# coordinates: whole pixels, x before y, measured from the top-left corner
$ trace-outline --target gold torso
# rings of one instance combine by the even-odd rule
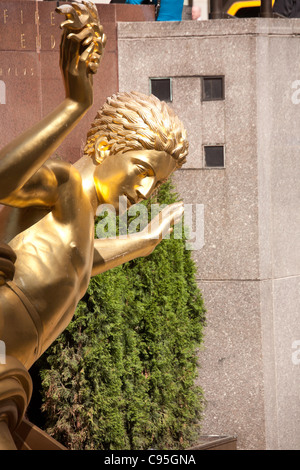
[[[10,240],[9,244],[17,256],[15,276],[13,281],[35,308],[41,320],[43,331],[40,340],[43,352],[65,328],[69,324],[77,304],[87,288],[91,274],[93,260],[94,240],[94,215],[89,199],[82,189],[82,183],[80,175],[71,165],[68,169],[68,178],[60,184],[58,203],[47,213],[31,208],[20,209],[13,209],[18,212],[15,216],[16,221],[20,220],[22,210],[26,211],[26,215],[29,219],[36,218],[35,223],[17,234]],[[12,224],[11,233],[15,232],[17,225]],[[57,165],[58,171],[61,171],[61,166]],[[62,171],[66,169],[65,163]]]

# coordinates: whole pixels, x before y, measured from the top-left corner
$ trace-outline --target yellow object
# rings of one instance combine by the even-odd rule
[[[242,1],[234,2],[230,7],[227,12],[229,15],[234,16],[235,16],[238,11],[243,8],[247,8],[260,7],[261,5],[261,1],[259,0],[250,0],[248,1]],[[272,0],[272,6],[274,6],[275,0]]]

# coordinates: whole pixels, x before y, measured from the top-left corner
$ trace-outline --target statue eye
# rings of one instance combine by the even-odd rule
[[[141,165],[137,164],[136,167],[137,169],[137,173],[142,176],[145,177],[149,176],[149,173],[147,169]]]

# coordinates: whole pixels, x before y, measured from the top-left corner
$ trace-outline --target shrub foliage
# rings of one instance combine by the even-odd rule
[[[183,448],[196,437],[204,401],[202,390],[194,384],[197,372],[197,348],[201,346],[205,312],[201,294],[196,285],[195,268],[190,251],[185,249],[185,241],[171,238],[162,241],[150,256],[134,260],[91,279],[88,290],[78,306],[72,322],[48,350],[37,364],[41,379],[42,410],[46,420],[46,431],[69,449],[172,449]],[[156,198],[149,201],[169,204],[175,201],[177,197],[169,182],[162,186]]]

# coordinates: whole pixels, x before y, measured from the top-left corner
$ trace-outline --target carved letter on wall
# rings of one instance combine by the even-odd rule
[[[6,104],[6,87],[4,81],[0,80],[0,104]]]

